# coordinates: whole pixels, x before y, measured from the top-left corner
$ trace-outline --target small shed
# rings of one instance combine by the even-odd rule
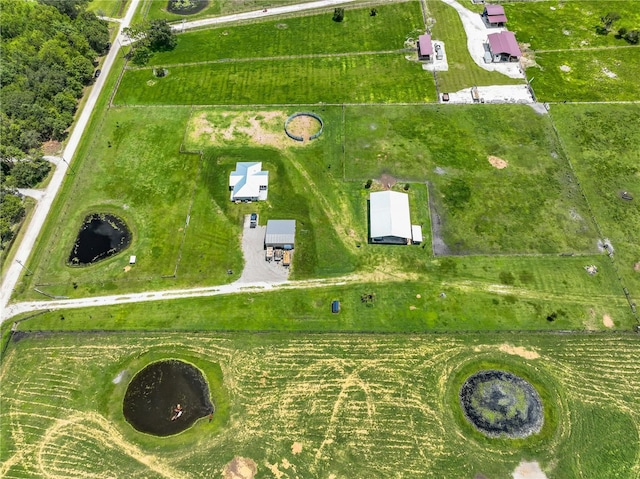
[[[434,54],[433,46],[430,34],[423,34],[418,37],[417,47],[418,49],[418,56],[420,60],[429,61],[433,61],[433,52]]]
[[[482,15],[488,27],[504,27],[507,22],[507,18],[503,6],[499,5],[489,5],[488,3],[485,7]]]
[[[420,225],[413,225],[411,226],[412,232],[412,242],[417,245],[421,243],[423,239],[422,229]]]
[[[272,248],[289,250],[294,249],[296,224],[295,220],[268,220],[266,228],[265,241],[265,248],[273,247]]]

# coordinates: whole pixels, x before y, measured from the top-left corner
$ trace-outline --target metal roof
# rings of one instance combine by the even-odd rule
[[[495,55],[506,53],[511,56],[520,58],[522,54],[515,37],[514,33],[509,31],[502,31],[502,32],[490,34],[488,36],[488,40],[491,52]]]
[[[412,234],[412,238],[413,242],[417,243],[421,243],[423,240],[422,227],[419,225],[413,225],[411,226]]]
[[[264,197],[259,199],[266,199],[266,190],[260,190],[260,186],[268,186],[268,171],[261,171],[262,166],[262,162],[237,162],[235,171],[231,172],[229,179],[229,183],[232,188],[230,198],[232,201],[239,198],[256,198],[262,196]]]
[[[370,219],[371,237],[375,238],[391,236],[408,239],[412,238],[408,195],[404,193],[389,191],[370,193]]]
[[[434,54],[433,53],[433,47],[430,34],[423,34],[418,37],[419,51],[420,56],[430,55]]]
[[[505,13],[504,9],[502,5],[486,4],[485,6],[485,10],[486,14],[490,16],[493,15],[505,15]]]
[[[288,244],[293,245],[295,240],[295,234],[296,224],[295,220],[268,220],[266,228],[265,243],[266,245],[275,244]]]

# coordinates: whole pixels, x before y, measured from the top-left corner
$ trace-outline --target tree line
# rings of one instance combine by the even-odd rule
[[[0,187],[0,238],[3,244],[13,236],[13,226],[21,219],[24,212],[20,199],[14,188],[34,186],[47,175],[50,166],[42,157],[42,143],[51,140],[61,141],[65,138],[84,88],[93,81],[96,57],[105,53],[109,43],[108,25],[86,9],[89,0],[2,0],[2,13],[0,17],[0,47],[3,51],[0,66],[0,160],[1,164]]]

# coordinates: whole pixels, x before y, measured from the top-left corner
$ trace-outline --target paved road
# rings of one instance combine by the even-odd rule
[[[31,220],[27,226],[23,238],[16,251],[15,260],[9,265],[3,273],[2,285],[0,289],[0,321],[4,318],[8,302],[22,271],[22,267],[18,262],[25,263],[30,255],[36,240],[39,235],[54,200],[63,182],[69,166],[67,162],[72,160],[89,121],[99,96],[103,88],[111,68],[119,52],[120,44],[116,41],[104,61],[102,68],[103,73],[96,81],[68,140],[62,156],[65,161],[58,162],[56,169],[50,182],[36,206]],[[132,0],[128,10],[120,25],[118,33],[118,38],[122,37],[122,29],[129,25],[140,0]]]
[[[313,2],[270,8],[265,11],[263,10],[247,12],[213,18],[209,18],[171,25],[174,30],[179,31],[207,26],[233,22],[243,20],[263,18],[267,16],[277,15],[302,11],[349,3],[356,0],[322,0]]]

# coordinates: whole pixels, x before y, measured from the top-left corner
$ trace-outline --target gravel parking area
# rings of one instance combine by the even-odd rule
[[[266,230],[266,226],[258,226],[255,228],[250,228],[249,214],[245,216],[242,240],[242,247],[245,264],[244,269],[238,283],[254,283],[259,282],[278,283],[287,281],[289,269],[274,261],[268,262],[265,259],[264,241]]]

